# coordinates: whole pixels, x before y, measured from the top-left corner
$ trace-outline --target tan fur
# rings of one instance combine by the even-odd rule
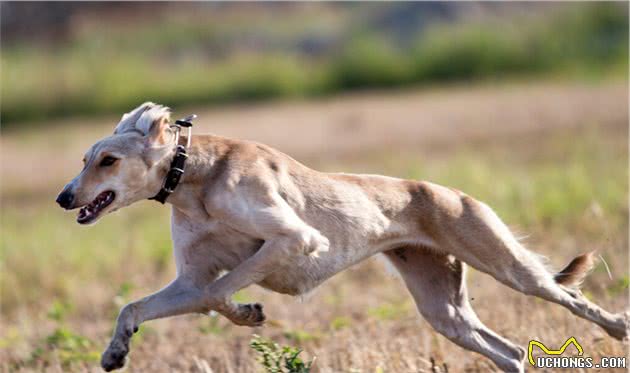
[[[554,276],[554,280],[559,284],[571,287],[579,287],[585,278],[595,265],[594,252],[586,253],[576,257],[563,269]]]
[[[476,317],[466,298],[465,273],[466,264],[486,273],[513,289],[563,305],[572,312],[599,325],[615,338],[625,338],[628,332],[627,315],[609,313],[590,302],[579,293],[559,285],[537,256],[523,247],[489,207],[461,192],[431,183],[380,176],[317,172],[265,144],[209,136],[193,136],[185,174],[181,183],[167,201],[172,205],[172,232],[177,273],[176,280],[160,291],[121,309],[112,341],[102,357],[102,366],[108,370],[122,367],[129,349],[130,337],[139,324],[148,320],[193,312],[204,313],[215,310],[238,325],[259,326],[265,318],[260,304],[235,304],[230,298],[237,290],[256,284],[277,292],[295,295],[307,292],[342,270],[379,253],[384,253],[401,273],[422,314],[436,330],[462,347],[483,354],[503,370],[523,372],[524,353],[521,348],[490,330]],[[103,214],[152,196],[160,189],[175,149],[173,132],[167,124],[169,109],[147,102],[124,116],[113,135],[97,143],[87,152],[85,169],[63,191],[75,195],[74,207],[84,206],[103,191],[115,191],[115,201],[103,210]],[[581,279],[588,265],[588,257],[579,257],[560,275],[559,283],[572,284]],[[115,168],[98,167],[104,154],[112,154],[119,158]]]

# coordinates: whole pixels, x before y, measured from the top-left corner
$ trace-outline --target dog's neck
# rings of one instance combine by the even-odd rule
[[[179,183],[173,192],[165,201],[170,204],[187,215],[201,214],[200,207],[204,206],[202,199],[205,181],[212,177],[213,170],[217,159],[221,156],[221,152],[217,143],[211,140],[212,136],[193,136],[191,140],[191,146],[186,149],[188,156],[185,166],[184,172]],[[164,178],[168,171],[175,152],[173,151],[166,162],[162,165],[162,171]],[[179,140],[179,144],[186,145],[187,141],[187,136],[180,136]],[[207,216],[204,210],[203,214]]]

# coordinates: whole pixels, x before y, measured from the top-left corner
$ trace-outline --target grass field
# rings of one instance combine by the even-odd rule
[[[391,93],[369,93],[309,101],[294,101],[200,111],[200,130],[266,142],[321,170],[377,173],[432,181],[453,186],[490,204],[532,250],[548,256],[557,268],[579,253],[596,248],[607,262],[612,277],[600,263],[584,284],[584,294],[615,313],[628,308],[628,101],[625,81],[592,84],[570,83],[523,83],[467,86]],[[147,201],[110,216],[91,228],[78,227],[73,216],[54,206],[54,195],[79,168],[83,151],[98,138],[111,132],[117,118],[75,119],[33,131],[14,131],[2,137],[2,232],[0,348],[0,371],[99,371],[97,361],[109,338],[119,306],[164,286],[174,274],[168,226],[169,209]],[[133,341],[128,370],[134,372],[254,372],[259,369],[249,343],[253,333],[304,349],[305,358],[315,358],[314,372],[487,372],[496,369],[487,359],[460,349],[435,332],[418,316],[402,283],[374,259],[332,278],[313,294],[299,300],[251,287],[235,295],[239,300],[263,302],[269,320],[265,327],[254,329],[233,326],[223,318],[193,315],[146,323]],[[532,338],[554,347],[575,335],[588,356],[626,356],[627,346],[606,336],[603,331],[557,306],[513,292],[477,271],[469,271],[468,281],[473,307],[488,326],[525,347]]]

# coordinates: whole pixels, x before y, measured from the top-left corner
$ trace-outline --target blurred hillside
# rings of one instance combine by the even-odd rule
[[[1,4],[2,54],[1,120],[4,128],[13,128],[15,123],[82,114],[119,113],[149,99],[170,105],[207,104],[275,98],[325,95],[347,90],[429,84],[458,80],[511,78],[541,74],[565,77],[599,77],[627,73],[628,37],[628,3],[466,3],[444,2],[410,3],[195,3],[5,3]]]

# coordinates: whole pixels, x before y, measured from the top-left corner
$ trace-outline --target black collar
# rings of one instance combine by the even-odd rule
[[[157,201],[164,204],[167,198],[174,192],[180,181],[185,169],[185,164],[188,157],[185,145],[179,145],[179,133],[182,127],[188,128],[187,147],[190,147],[192,122],[197,117],[194,114],[184,119],[178,120],[175,123],[176,137],[176,148],[175,155],[171,163],[170,168],[166,176],[162,187],[158,193],[149,199]]]

